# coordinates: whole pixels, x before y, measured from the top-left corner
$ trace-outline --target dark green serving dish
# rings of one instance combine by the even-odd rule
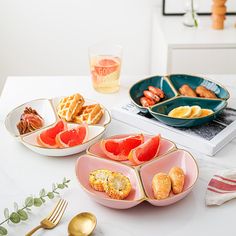
[[[130,89],[129,94],[132,102],[140,111],[145,112],[149,112],[158,120],[166,124],[171,126],[182,127],[188,127],[200,125],[209,122],[215,118],[227,105],[226,101],[230,96],[228,91],[223,86],[219,84],[201,77],[183,74],[173,74],[166,76],[152,76],[137,82]],[[215,112],[213,114],[205,117],[189,119],[173,118],[167,116],[169,110],[183,105],[198,105],[204,108],[211,109]],[[162,89],[165,94],[165,98],[155,105],[148,108],[143,107],[140,103],[140,99],[143,95],[143,91],[148,89],[149,85]],[[197,98],[182,96],[179,92],[179,88],[184,84],[189,85],[192,89],[196,89],[197,86],[201,85],[214,92],[218,98],[217,99],[201,98]]]
[[[181,127],[189,127],[201,125],[205,123],[209,122],[216,118],[217,115],[227,106],[227,102],[225,100],[215,99],[204,99],[200,98],[182,97],[178,97],[176,98],[154,106],[149,108],[149,111],[152,115],[154,117],[158,120],[170,126]],[[173,109],[180,106],[195,106],[193,105],[197,105],[199,106],[203,109],[209,109],[213,110],[213,114],[204,117],[196,118],[173,118],[168,116],[168,113]]]

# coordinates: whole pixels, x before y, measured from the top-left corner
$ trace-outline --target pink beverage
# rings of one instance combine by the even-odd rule
[[[107,44],[98,44],[93,46],[89,49],[89,51],[90,67],[92,79],[92,83],[95,90],[102,93],[111,93],[119,91],[120,83],[121,58],[122,50],[121,46],[117,45]]]

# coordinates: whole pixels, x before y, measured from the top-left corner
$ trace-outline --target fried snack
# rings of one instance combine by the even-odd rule
[[[170,171],[169,172],[169,176],[171,180],[171,182],[172,190],[174,194],[178,194],[182,192],[183,190],[184,183],[185,179],[185,175],[183,170],[179,167],[172,167]]]
[[[196,92],[200,97],[207,98],[217,98],[217,97],[213,91],[207,89],[207,88],[203,86],[199,86],[196,88]]]
[[[148,90],[150,91],[156,95],[160,98],[161,98],[161,99],[165,97],[165,95],[163,91],[164,90],[162,90],[159,88],[152,86],[148,86]]]
[[[104,192],[104,186],[106,185],[108,177],[112,174],[112,172],[108,170],[103,169],[99,169],[99,170],[92,171],[89,175],[89,182],[92,188],[98,191],[103,192]]]
[[[153,177],[152,182],[152,187],[154,195],[154,197],[158,200],[165,199],[169,196],[171,189],[171,181],[169,176],[165,173],[160,172]]]
[[[84,103],[84,99],[79,93],[72,95],[61,99],[57,108],[57,113],[59,117],[67,121],[72,121],[75,116],[80,112]]]
[[[146,98],[150,99],[155,101],[156,103],[160,101],[160,97],[152,92],[148,90],[144,90],[143,93]]]
[[[35,130],[40,129],[43,125],[44,121],[42,117],[38,114],[38,112],[30,107],[25,107],[23,114],[21,115],[19,123],[17,124],[17,128],[20,134],[20,135],[28,133]]]
[[[108,177],[107,184],[103,187],[105,188],[105,192],[109,195],[108,196],[114,199],[124,200],[129,194],[132,188],[129,178],[120,173],[116,172],[114,172]]]
[[[197,97],[197,94],[195,92],[189,85],[185,84],[181,86],[179,90],[180,94],[184,96],[195,97]]]
[[[104,113],[104,109],[99,105],[101,104],[91,104],[93,105],[83,106],[82,109],[79,114],[78,114],[74,117],[73,122],[81,124],[81,123],[86,122],[88,124],[97,124],[101,119]]]
[[[141,97],[140,99],[140,103],[141,103],[143,107],[147,107],[151,106],[155,104],[155,101],[152,99],[145,97]]]

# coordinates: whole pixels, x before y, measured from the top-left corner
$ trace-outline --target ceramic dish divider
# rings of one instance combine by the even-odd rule
[[[135,206],[140,203],[144,201],[148,201],[151,204],[157,206],[163,206],[175,203],[185,197],[192,189],[196,182],[198,178],[199,174],[198,166],[193,156],[188,152],[182,149],[178,149],[176,145],[174,144],[173,148],[160,156],[158,156],[151,160],[143,163],[140,165],[134,166],[126,163],[113,160],[112,160],[107,157],[108,158],[100,157],[100,156],[90,152],[88,147],[86,152],[89,157],[89,158],[93,158],[102,160],[106,160],[106,161],[116,165],[121,165],[125,166],[134,170],[138,178],[141,189],[143,196],[139,199],[134,200],[139,202],[133,206]],[[173,194],[166,199],[160,200],[155,199],[150,197],[146,191],[141,175],[141,171],[145,166],[155,164],[164,159],[170,158],[170,155],[174,155],[174,154],[179,151],[183,152],[186,154],[187,152],[188,158],[190,157],[192,162],[193,162],[196,169],[196,177],[192,184],[186,189],[181,193],[177,195],[173,195]],[[76,165],[76,171],[79,182],[82,187],[87,193],[91,194],[91,193],[80,181],[78,176],[79,168],[78,164],[80,158],[78,158],[78,162]],[[117,200],[108,198],[108,201],[112,201],[117,202]],[[123,202],[127,201],[129,202],[131,200],[127,200],[123,199],[125,200],[118,200],[119,203],[119,201],[123,201]],[[125,206],[124,208],[120,208],[115,206],[113,206],[114,208],[125,209]],[[98,201],[101,204],[111,207],[112,206],[109,206]]]
[[[8,113],[5,120],[5,126],[9,133],[13,136],[19,141],[32,150],[35,151],[34,148],[39,149],[37,148],[46,149],[54,149],[52,148],[42,147],[28,143],[24,140],[28,137],[33,136],[34,134],[49,128],[56,124],[60,118],[57,113],[57,109],[56,108],[60,98],[63,97],[58,97],[54,98],[41,98],[32,100],[18,106]],[[46,119],[46,124],[42,126],[42,127],[38,129],[25,134],[20,134],[16,127],[16,126],[20,119],[21,114],[23,114],[25,107],[31,107],[37,111],[39,115],[41,115],[45,122]],[[96,127],[104,127],[104,131],[102,128],[100,134],[103,135],[107,127],[111,121],[111,117],[109,112],[104,106],[100,104],[104,110],[103,123],[99,123],[94,125],[88,125],[89,128]],[[85,105],[98,103],[97,102],[89,99],[85,99]],[[65,122],[69,125],[79,125],[79,124],[72,122]],[[43,110],[46,110],[47,114],[43,117]],[[98,135],[90,140],[86,142],[87,143],[97,137]],[[50,117],[49,122],[47,117]],[[68,148],[61,148],[60,150]],[[76,154],[76,152],[75,152],[71,154]],[[67,147],[70,148],[75,148],[73,147]],[[86,146],[85,150],[88,147]]]
[[[218,113],[222,111],[227,105],[227,101],[230,97],[228,90],[222,85],[211,80],[196,76],[191,75],[179,74],[169,74],[171,75],[159,76],[157,75],[149,77],[139,81],[132,85],[129,91],[129,95],[132,102],[141,112],[148,112],[155,118],[160,121],[169,125],[173,125],[168,121],[163,120],[158,116],[163,116],[167,117],[167,114],[162,114],[164,113],[154,111],[156,107],[160,107],[163,106],[171,101],[176,103],[180,97],[187,101],[189,99],[195,99],[200,103],[208,100],[213,102],[216,101],[223,104],[222,105],[219,110],[213,109],[213,114],[209,115],[206,120],[205,117],[193,118],[172,118],[172,121],[176,119],[177,123],[172,126],[187,127],[203,124],[210,121],[214,119]],[[146,88],[147,90],[148,85],[153,85],[153,81],[156,80],[165,80],[168,84],[174,95],[174,96],[170,97],[151,106],[146,108],[140,105],[141,104],[136,101],[143,95],[136,97],[133,95],[135,88],[143,83],[147,83]],[[177,79],[184,78],[184,81],[190,80],[195,81],[193,80],[202,81],[195,86],[203,85],[207,88],[215,93],[219,96],[220,93],[223,93],[222,97],[212,98],[192,97],[181,95],[178,89],[176,84],[174,84],[172,77],[180,77]],[[195,122],[190,122],[190,125],[183,125],[183,122],[179,124],[178,120],[185,120],[186,122],[189,120],[194,120],[199,119],[199,121]],[[218,91],[214,91],[213,88],[216,90]],[[164,89],[163,92],[166,94]],[[140,95],[140,90],[139,93]]]

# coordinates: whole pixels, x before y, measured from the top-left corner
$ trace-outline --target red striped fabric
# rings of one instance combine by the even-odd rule
[[[213,178],[209,183],[209,186],[212,187],[213,187],[220,190],[229,191],[236,191],[236,185],[232,185],[219,180]]]
[[[207,188],[207,189],[212,192],[222,194],[226,194],[231,193],[233,192],[227,191],[219,191],[210,187]]]
[[[231,179],[227,178],[217,175],[214,176],[217,177],[223,180],[228,181],[234,183],[236,183],[236,180]]]

